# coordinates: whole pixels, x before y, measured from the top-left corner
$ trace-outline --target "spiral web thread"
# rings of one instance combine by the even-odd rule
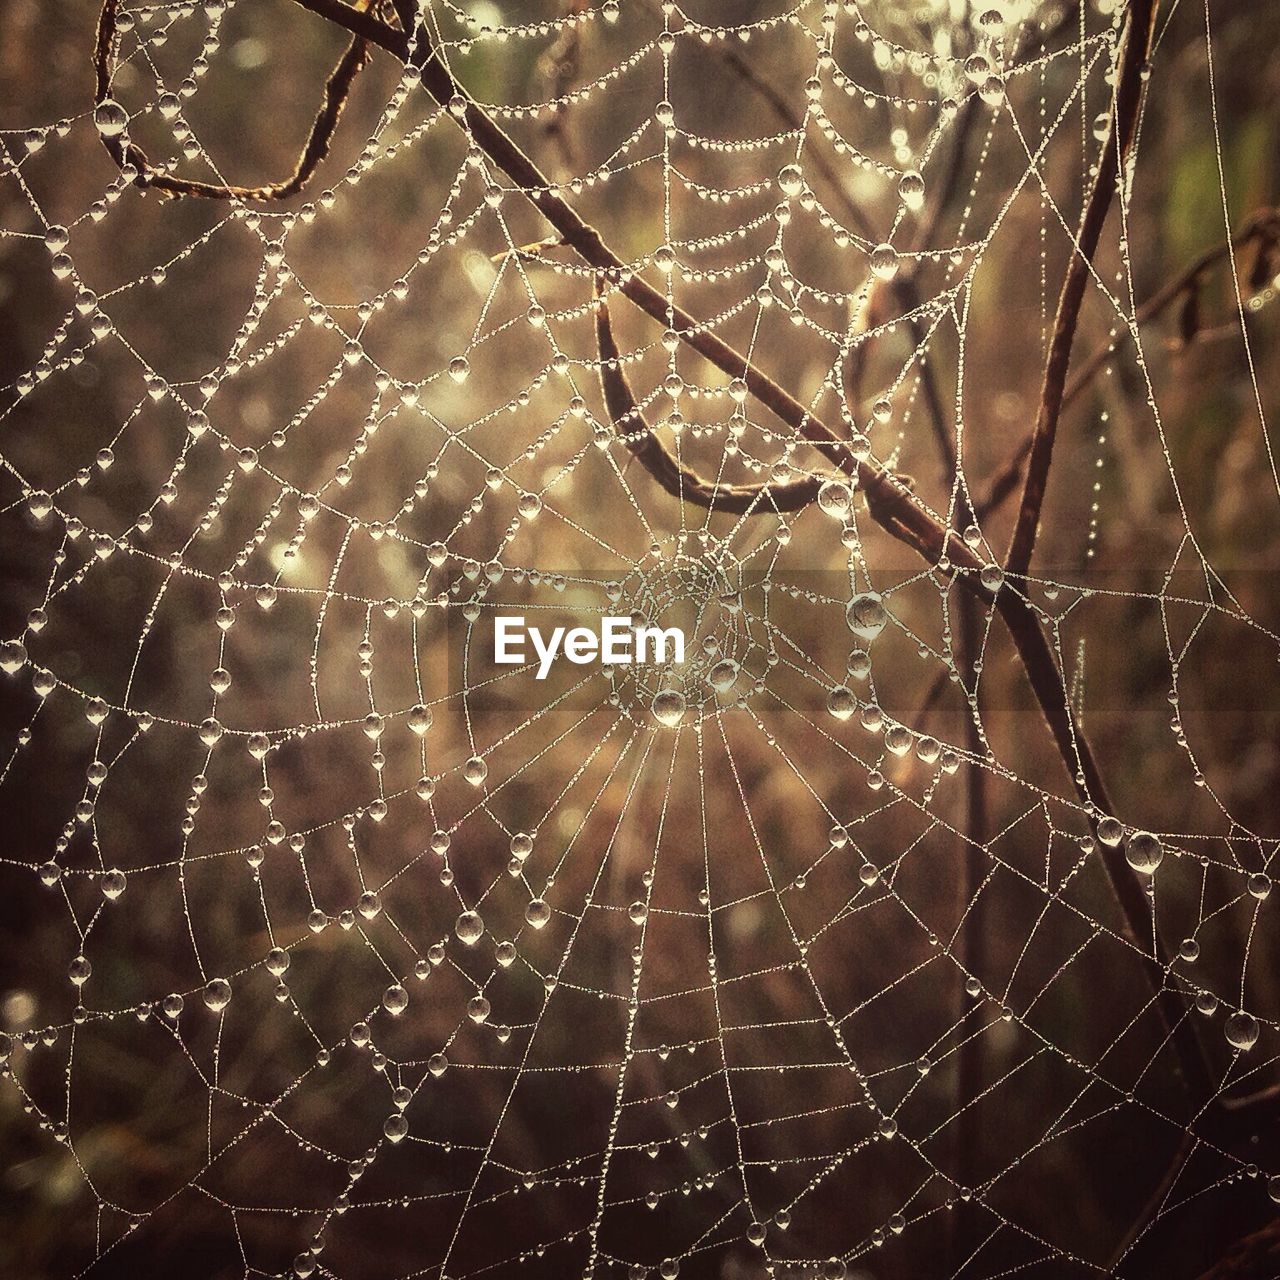
[[[592,271],[559,246],[450,110],[384,57],[366,71],[315,186],[287,204],[164,200],[114,168],[99,139],[142,139],[159,169],[231,183],[225,96],[200,113],[223,62],[253,70],[265,46],[300,102],[323,58],[292,64],[255,3],[122,8],[110,100],[2,136],[5,245],[32,262],[45,347],[4,391],[4,512],[24,614],[3,649],[9,740],[0,792],[23,813],[0,862],[9,891],[28,902],[0,1092],[42,1179],[71,1176],[70,1269],[141,1256],[188,1230],[244,1275],[679,1275],[1124,1273],[1132,1249],[1207,1197],[1277,1195],[1276,1170],[1252,1166],[1201,1123],[1215,1098],[1269,1082],[1277,1015],[1248,1003],[1250,978],[1269,951],[1269,868],[1278,848],[1220,801],[1180,713],[1178,674],[1221,619],[1273,652],[1276,638],[1226,584],[1193,533],[1139,322],[1127,231],[1143,150],[1141,120],[1089,297],[1114,341],[1106,366],[1140,381],[1183,531],[1140,590],[1087,576],[1116,495],[1099,482],[1072,496],[1078,554],[1063,570],[1005,582],[981,512],[983,415],[966,413],[968,353],[995,316],[979,295],[1011,209],[1038,204],[1039,245],[1026,257],[1046,342],[1060,261],[1103,141],[1125,10],[883,5],[707,6],[421,7],[441,59],[652,281],[775,376],[876,463],[915,475],[919,500],[989,562],[966,656],[955,575],[910,560],[821,456],[604,284],[641,420],[611,422],[599,390]],[[1033,600],[1087,724],[1092,609],[1117,603],[1155,629],[1163,662],[1161,750],[1178,756],[1183,829],[1148,831],[1076,800],[1037,720],[984,690],[1002,638],[991,602],[1015,589]],[[495,611],[580,620],[619,610],[688,622],[695,643],[684,669],[558,668],[547,682],[485,661]],[[1100,867],[1123,852],[1175,953],[1161,974],[1209,1049],[1214,1095],[1188,1102],[1149,987],[1153,940],[1127,934]],[[1083,1179],[1116,1130],[1153,1149],[1195,1153],[1129,1240],[1141,1200],[1092,1209],[1065,1227],[1045,1187]],[[804,510],[730,513],[665,496],[629,448],[653,430],[681,464],[722,485],[833,477]],[[957,133],[976,112],[949,216],[929,221]],[[949,386],[943,484],[926,399],[930,373]],[[963,787],[977,773],[1000,826],[976,831]],[[1113,462],[1104,397],[1084,464]],[[1242,318],[1273,300],[1267,281],[1236,296]],[[1268,451],[1255,480],[1266,502],[1277,477]]]

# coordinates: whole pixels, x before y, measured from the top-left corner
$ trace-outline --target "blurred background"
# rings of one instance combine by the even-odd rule
[[[1089,823],[999,617],[880,528],[857,492],[824,509],[734,515],[672,498],[621,442],[602,395],[590,273],[506,176],[387,52],[370,51],[313,178],[283,201],[174,197],[131,184],[109,149],[127,142],[182,178],[254,188],[292,173],[348,35],[288,0],[136,7],[118,13],[108,112],[95,111],[96,7],[0,0],[0,560],[4,568],[0,883],[0,1267],[7,1275],[424,1276],[1274,1276],[1278,1182],[1276,895],[1280,500],[1274,458],[1279,60],[1267,7],[1229,0],[1198,6],[1161,4],[1132,168],[1094,259],[1028,593],[1043,617],[1124,829],[1159,832],[1164,861],[1143,884],[1170,963],[1128,934]],[[690,1],[424,5],[426,29],[459,82],[633,270],[705,323],[997,564],[1008,547],[1059,289],[1107,127],[1111,49],[1124,9],[1103,4]],[[630,389],[658,439],[705,478],[742,485],[826,472],[828,463],[718,369],[613,290],[607,304]],[[566,625],[621,611],[687,626],[698,643],[684,669],[619,675],[559,664],[545,682],[489,661],[495,610]],[[1210,1078],[1189,1082],[1152,995],[1171,989]],[[884,603],[883,631],[852,634],[845,606],[870,592]],[[674,687],[685,701],[678,725],[655,720],[653,695]]]

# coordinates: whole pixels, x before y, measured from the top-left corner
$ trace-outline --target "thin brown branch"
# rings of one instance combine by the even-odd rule
[[[262,202],[285,199],[303,190],[327,154],[355,79],[368,62],[369,40],[358,34],[353,37],[325,83],[323,102],[313,121],[307,140],[291,175],[283,182],[247,187],[181,178],[157,169],[141,146],[130,140],[126,134],[102,137],[103,143],[121,170],[130,165],[137,172],[136,184],[172,195],[211,199]],[[96,104],[109,98],[116,64],[117,23],[119,0],[104,0],[99,19],[95,54]]]
[[[1136,310],[1134,318],[1137,326],[1147,325],[1200,285],[1204,277],[1218,262],[1253,242],[1257,243],[1260,260],[1264,262],[1280,241],[1280,209],[1269,208],[1257,211],[1244,222],[1229,243],[1225,241],[1202,252],[1195,260],[1163,286]],[[979,519],[998,509],[1017,486],[1034,440],[1034,430],[1026,436],[993,480],[978,507]],[[1108,342],[1098,348],[1080,365],[1063,394],[1062,407],[1064,411],[1082,394],[1116,353],[1116,342]],[[1197,329],[1185,337],[1182,345],[1219,338],[1218,329]],[[1239,332],[1233,325],[1230,332]]]
[[[1157,0],[1131,0],[1124,30],[1108,135],[1081,221],[1057,307],[1019,513],[1005,563],[1006,574],[1016,579],[1025,578],[1034,549],[1063,401],[1070,358],[1081,307],[1092,268],[1092,261],[1114,196],[1123,158],[1127,155],[1137,124],[1143,92],[1143,75],[1154,32]]]
[[[1280,1220],[1236,1243],[1221,1260],[1200,1276],[1198,1280],[1273,1280],[1280,1272]]]
[[[596,333],[600,359],[599,375],[606,405],[617,434],[634,457],[665,491],[678,499],[707,508],[730,513],[778,512],[804,509],[815,502],[820,485],[829,477],[806,477],[775,483],[753,484],[733,484],[707,480],[672,454],[650,427],[638,405],[623,370],[606,301],[597,280]]]

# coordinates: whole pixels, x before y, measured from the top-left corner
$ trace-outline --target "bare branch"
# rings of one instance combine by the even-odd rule
[[[1018,518],[1005,563],[1005,572],[1018,580],[1026,576],[1034,548],[1063,399],[1069,363],[1080,311],[1093,258],[1114,196],[1122,159],[1126,156],[1135,131],[1142,97],[1142,75],[1153,38],[1157,0],[1131,0],[1125,27],[1108,137],[1086,205],[1058,304]]]
[[[606,404],[617,434],[635,458],[665,491],[678,499],[722,512],[755,514],[800,510],[814,503],[820,486],[830,477],[808,477],[771,484],[731,484],[707,480],[691,468],[681,463],[653,432],[637,404],[622,366],[606,301],[597,280],[596,331],[600,360],[600,379]]]
[[[175,196],[254,202],[282,200],[303,190],[328,152],[355,79],[367,63],[370,43],[362,36],[355,34],[326,82],[323,102],[312,124],[309,135],[292,174],[284,181],[251,188],[182,178],[157,170],[142,147],[122,136],[102,136],[103,143],[121,170],[129,165],[137,171],[136,184]],[[119,0],[104,0],[99,19],[95,54],[96,104],[109,98],[115,67]]]
[[[1270,255],[1280,241],[1280,209],[1269,208],[1257,211],[1244,222],[1229,244],[1225,242],[1206,250],[1191,264],[1162,287],[1137,309],[1134,319],[1138,327],[1147,324],[1198,287],[1209,270],[1221,260],[1252,242],[1257,242],[1260,262],[1264,271]],[[1026,436],[991,483],[985,496],[978,506],[978,518],[983,518],[1001,505],[1016,487],[1035,437],[1033,431]],[[1109,342],[1094,351],[1082,364],[1063,394],[1062,409],[1069,407],[1115,355],[1116,343]],[[1183,346],[1197,340],[1219,337],[1218,330],[1197,329],[1183,335]]]

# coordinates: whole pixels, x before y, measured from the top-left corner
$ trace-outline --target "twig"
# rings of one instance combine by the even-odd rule
[[[1202,1274],[1199,1280],[1273,1280],[1280,1272],[1280,1223],[1272,1222],[1257,1232],[1237,1242],[1219,1262]]]
[[[1063,400],[1072,347],[1092,261],[1113,199],[1123,157],[1127,155],[1136,128],[1142,96],[1142,76],[1153,38],[1157,0],[1131,0],[1125,27],[1107,140],[1085,208],[1059,299],[1018,518],[1005,562],[1005,573],[1018,580],[1026,576],[1034,548]]]
[[[616,432],[634,457],[668,494],[699,506],[731,513],[790,511],[806,508],[816,500],[819,487],[830,476],[806,477],[776,483],[754,484],[733,484],[706,480],[693,469],[682,464],[652,431],[637,404],[621,364],[607,305],[597,279],[596,331],[600,360],[599,374],[605,402]]]
[[[368,60],[369,42],[365,37],[355,34],[326,82],[323,102],[312,124],[307,141],[291,175],[283,182],[247,187],[180,178],[156,169],[144,149],[124,136],[101,135],[103,144],[121,169],[130,166],[137,171],[136,184],[176,196],[255,202],[282,200],[303,190],[328,152],[354,81]],[[110,97],[111,81],[114,75],[119,0],[104,0],[98,23],[95,59],[96,86],[95,101],[98,105]]]
[[[1136,310],[1134,320],[1137,327],[1147,324],[1198,287],[1206,273],[1218,262],[1253,241],[1258,243],[1260,260],[1265,264],[1267,256],[1280,241],[1280,208],[1258,210],[1245,221],[1232,239],[1202,252],[1196,260],[1162,287]],[[992,481],[984,498],[977,506],[980,520],[999,507],[1016,487],[1034,440],[1034,431],[1027,435]],[[1117,345],[1113,340],[1097,348],[1080,366],[1063,394],[1062,411],[1070,406],[1115,355]],[[1182,345],[1186,346],[1197,340],[1218,337],[1218,331],[1198,329],[1182,335]]]

